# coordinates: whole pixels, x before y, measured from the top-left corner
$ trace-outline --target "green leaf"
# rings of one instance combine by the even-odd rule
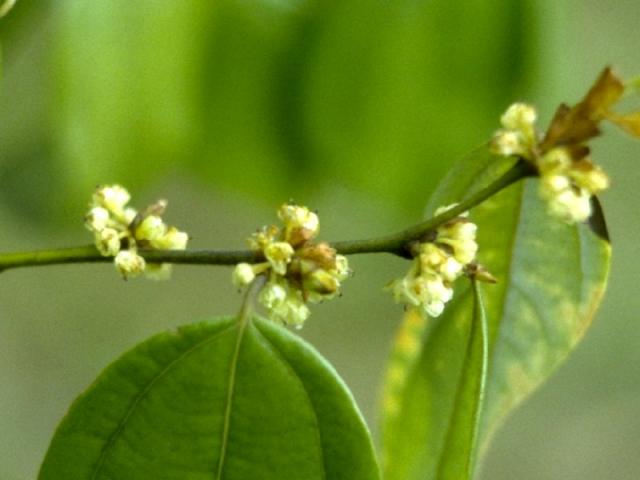
[[[537,193],[538,179],[532,178],[514,184],[471,211],[471,219],[478,224],[479,260],[498,278],[498,284],[486,287],[484,296],[488,322],[489,368],[479,439],[480,451],[484,450],[492,433],[506,414],[543,382],[574,348],[590,324],[605,289],[609,266],[610,250],[603,217],[596,200],[593,220],[588,224],[569,226],[549,216]],[[383,410],[383,468],[386,480],[440,479],[440,460],[447,457],[447,463],[465,463],[464,452],[457,458],[444,450],[451,448],[448,439],[461,434],[450,430],[456,419],[461,377],[465,371],[465,357],[473,307],[470,288],[457,288],[455,298],[438,319],[417,320],[414,314],[407,315],[397,341],[390,365]],[[431,200],[427,213],[432,214],[436,207],[462,200],[485,186],[509,168],[513,161],[472,154],[451,171]],[[407,345],[413,345],[411,355],[406,355]]]
[[[184,327],[175,332],[157,335],[139,345],[109,366],[86,392],[78,398],[58,428],[40,471],[39,479],[213,479],[378,479],[379,475],[368,431],[350,393],[330,365],[304,341],[281,328],[257,318],[245,323],[231,317]]]
[[[472,478],[474,467],[476,446],[485,391],[488,365],[488,330],[486,314],[481,289],[477,281],[473,281],[473,296],[474,302],[472,316],[472,323],[454,408],[438,468],[438,479],[447,480],[467,480]]]

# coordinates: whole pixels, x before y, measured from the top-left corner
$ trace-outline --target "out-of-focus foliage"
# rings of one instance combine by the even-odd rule
[[[33,212],[84,200],[88,186],[107,181],[123,181],[133,189],[167,174],[187,171],[214,184],[275,200],[335,183],[418,209],[450,161],[487,138],[493,127],[493,116],[521,87],[527,72],[531,18],[525,19],[528,2],[494,0],[490,9],[483,2],[347,1],[240,1],[130,2],[115,0],[55,2],[35,5],[25,1],[7,21],[24,24],[3,36],[9,62],[24,63],[23,55],[37,54],[40,64],[29,66],[34,89],[12,83],[10,70],[4,94],[23,98],[11,111],[2,110],[3,124],[14,125],[0,134],[2,186],[5,194],[15,191],[32,176],[27,172],[48,172],[48,191],[56,193],[52,202],[43,195],[28,202]],[[16,43],[20,35],[30,35],[35,47]],[[31,127],[14,123],[17,116],[26,119]]]

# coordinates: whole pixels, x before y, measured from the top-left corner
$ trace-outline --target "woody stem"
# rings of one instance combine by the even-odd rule
[[[340,254],[347,255],[370,253],[389,253],[404,257],[409,257],[408,245],[423,238],[443,224],[484,201],[517,181],[533,174],[532,167],[521,159],[509,170],[493,182],[445,212],[394,234],[368,239],[332,242],[331,246]],[[0,254],[0,272],[13,268],[59,264],[111,262],[114,258],[102,256],[93,245],[84,246]],[[234,265],[241,262],[255,263],[265,260],[260,253],[252,250],[138,250],[148,263],[163,263],[205,265]]]

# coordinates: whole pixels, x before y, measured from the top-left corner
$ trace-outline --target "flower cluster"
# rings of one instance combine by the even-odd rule
[[[388,287],[393,293],[396,301],[420,308],[426,314],[433,317],[437,317],[443,312],[445,305],[453,297],[453,283],[463,272],[466,265],[472,263],[475,259],[478,248],[475,237],[477,226],[468,220],[466,213],[445,223],[438,228],[432,241],[420,243],[416,249],[416,254],[411,267],[407,275],[401,279],[395,280]],[[436,216],[455,206],[455,204],[445,207],[441,207],[435,212]]]
[[[94,193],[85,218],[85,225],[94,235],[96,247],[103,256],[114,257],[115,267],[125,279],[137,276],[144,272],[147,277],[157,279],[166,279],[170,274],[171,264],[147,264],[142,256],[137,253],[139,249],[185,250],[188,239],[188,235],[174,227],[166,226],[161,217],[167,205],[166,201],[160,200],[148,207],[143,213],[127,205],[130,199],[130,193],[120,185],[99,186]]]
[[[341,284],[350,274],[346,257],[339,255],[326,243],[312,243],[319,231],[318,215],[304,207],[290,204],[283,204],[277,213],[283,224],[283,229],[273,225],[261,229],[249,238],[250,247],[264,257],[265,261],[257,264],[240,263],[235,267],[232,277],[233,283],[240,288],[249,284],[259,275],[267,276],[267,280],[258,297],[259,302],[267,309],[271,318],[279,323],[301,327],[310,314],[308,303],[316,303],[335,297],[339,292]]]
[[[640,113],[619,114],[611,110],[622,97],[626,88],[621,79],[616,76],[610,68],[605,68],[582,100],[572,107],[562,104],[558,108],[544,136],[539,138],[535,129],[536,113],[533,107],[520,103],[512,104],[501,118],[502,129],[498,130],[490,144],[490,150],[496,154],[506,156],[517,156],[529,162],[540,174],[540,195],[547,202],[549,213],[569,223],[586,221],[592,214],[591,198],[610,186],[608,177],[589,157],[590,150],[586,142],[600,134],[599,124],[604,120],[608,120],[633,136],[640,137]]]
[[[589,150],[585,147],[579,148],[562,146],[552,147],[545,152],[540,144],[535,130],[536,112],[533,106],[517,103],[510,106],[500,119],[504,129],[499,130],[491,141],[490,148],[493,153],[505,156],[516,155],[532,163],[536,168],[540,176],[539,194],[546,201],[549,213],[569,223],[582,222],[591,216],[591,197],[609,187],[609,179],[601,168],[594,164],[588,157]]]
[[[540,176],[540,194],[547,202],[549,212],[568,223],[573,223],[587,220],[591,214],[591,197],[609,187],[609,179],[605,173],[587,157],[576,160],[569,149],[562,147],[556,147],[539,158],[538,165]]]
[[[501,123],[503,128],[497,131],[490,143],[490,149],[495,155],[510,156],[515,155],[526,159],[531,160],[535,157],[536,147],[538,141],[535,126],[537,115],[535,108],[530,105],[522,103],[513,103],[501,117]]]

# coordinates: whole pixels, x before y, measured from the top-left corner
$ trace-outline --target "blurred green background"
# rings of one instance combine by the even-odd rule
[[[119,181],[130,189],[139,208],[161,196],[171,200],[166,219],[193,234],[193,248],[244,247],[244,239],[255,227],[275,220],[275,207],[290,198],[319,210],[324,239],[348,239],[383,234],[417,221],[433,187],[453,161],[483,143],[497,126],[499,114],[515,99],[537,103],[545,123],[559,101],[577,101],[606,63],[627,77],[640,73],[640,4],[635,0],[504,0],[451,2],[444,0],[221,0],[215,1],[19,0],[13,11],[0,22],[3,73],[0,88],[0,250],[8,251],[90,243],[81,219],[94,185]],[[8,271],[0,277],[0,480],[33,479],[55,427],[73,399],[119,354],[153,333],[185,323],[235,311],[240,299],[229,283],[229,268],[178,267],[171,282],[122,281],[105,264]],[[615,187],[603,197],[615,248],[609,294],[587,338],[561,370],[516,413],[499,432],[486,460],[480,479],[637,479],[640,468],[640,346],[638,278],[640,144],[608,128],[608,135],[595,143],[595,157],[611,174]],[[302,334],[327,356],[350,385],[374,432],[378,394],[386,353],[402,312],[380,288],[407,267],[402,260],[384,256],[353,257],[356,276],[345,285],[343,298],[317,307]]]

